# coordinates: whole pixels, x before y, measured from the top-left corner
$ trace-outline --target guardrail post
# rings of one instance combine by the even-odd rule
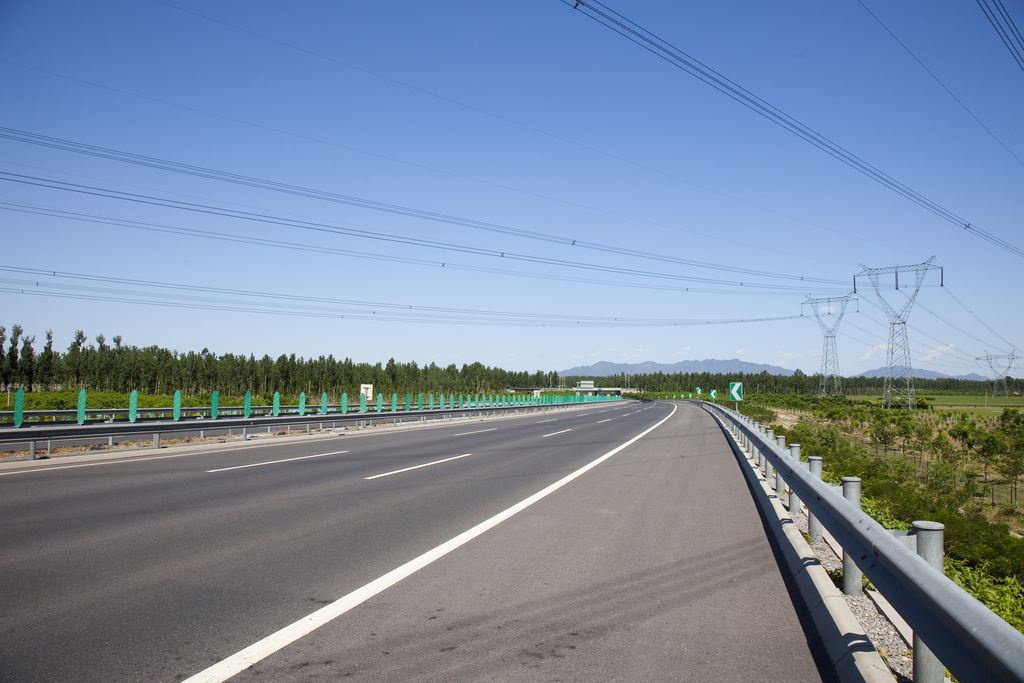
[[[31,460],[36,460],[36,441],[29,441],[29,455]]]
[[[772,465],[766,457],[762,456],[762,468],[764,473],[764,477],[766,482],[773,478],[774,473],[774,469]],[[775,439],[773,429],[766,429],[765,433],[768,441],[774,441]]]
[[[942,573],[944,571],[943,550],[944,524],[931,521],[914,521],[912,527],[916,537],[917,549],[917,554]],[[913,638],[913,683],[942,683],[945,678],[945,669],[936,656],[919,637],[915,630]]]
[[[777,469],[775,472],[775,487],[778,494],[782,494],[786,489],[786,485]],[[786,450],[786,440],[785,436],[776,437],[776,442],[780,449]]]
[[[822,536],[822,525],[819,519],[808,508],[808,534],[814,542]],[[819,480],[822,478],[822,458],[819,456],[808,456],[808,467],[810,474]]]
[[[750,454],[751,458],[756,460],[756,461],[760,462],[760,454],[759,450],[755,446],[753,441],[750,441],[751,448],[750,449]],[[760,432],[760,423],[755,421],[753,424],[754,431]]]
[[[791,490],[789,492],[788,507],[791,514],[795,511],[799,512],[801,508],[801,501],[798,495],[795,491]],[[798,467],[803,466],[800,459],[800,444],[791,444],[789,447],[791,457],[794,459]]]
[[[243,441],[247,441],[247,427],[243,427],[242,430],[242,439]]]
[[[160,448],[160,437],[159,433],[154,433],[153,440],[153,446],[156,450]]]
[[[844,548],[843,557],[843,595],[858,596],[863,594],[862,572]],[[842,477],[842,484],[843,496],[857,508],[861,509],[861,477]]]

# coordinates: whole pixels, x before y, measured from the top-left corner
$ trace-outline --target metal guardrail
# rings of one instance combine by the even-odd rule
[[[432,417],[445,417],[529,411],[548,410],[593,404],[593,402],[575,402],[512,406],[479,406],[458,408],[361,412],[357,411],[326,413],[315,412],[282,414],[277,417],[266,415],[235,416],[188,418],[184,414],[180,420],[140,420],[134,423],[126,421],[96,422],[80,425],[75,422],[45,422],[25,423],[20,429],[11,424],[0,427],[0,443],[33,443],[46,440],[59,440],[212,430],[243,429],[250,427],[264,427],[318,424],[382,423],[398,420],[407,421]],[[116,410],[96,410],[97,414],[121,414]],[[182,412],[202,412],[203,408],[194,410],[182,408]],[[78,411],[37,411],[42,412],[69,412],[74,415]],[[222,412],[231,411],[235,408],[225,408]]]
[[[754,422],[734,411],[715,404],[691,401],[719,417],[738,436],[754,446],[770,463],[809,510],[815,515],[866,575],[950,672],[962,683],[981,682],[1024,683],[1024,636],[883,528],[880,524],[811,473],[757,428]]]

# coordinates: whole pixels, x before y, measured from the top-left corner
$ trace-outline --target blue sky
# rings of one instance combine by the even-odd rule
[[[930,272],[909,320],[914,366],[956,375],[977,371],[976,355],[1008,352],[1024,337],[1018,276],[1023,261],[887,189],[557,0],[504,3],[275,3],[261,2],[0,0],[0,126],[24,141],[24,133],[258,179],[259,188],[0,138],[1,324],[19,323],[40,338],[48,327],[63,348],[77,329],[134,344],[226,353],[350,357],[357,361],[480,362],[516,370],[559,369],[603,360],[629,362],[733,357],[815,372],[820,368],[821,334],[803,299],[846,294],[862,263],[874,267],[919,263],[934,255],[945,275]],[[930,200],[1005,240],[1024,247],[1024,128],[1024,75],[975,3],[852,2],[831,3],[634,3],[608,5]],[[884,365],[887,324],[865,280],[838,334],[841,369],[850,375]],[[865,9],[865,4],[991,132],[979,125]],[[361,206],[309,197],[310,191],[354,198]],[[301,194],[272,191],[262,181],[286,184]],[[423,211],[466,220],[424,220]],[[903,304],[906,288],[885,294]],[[54,277],[45,271],[102,278]],[[1024,10],[1007,5],[1020,24]]]

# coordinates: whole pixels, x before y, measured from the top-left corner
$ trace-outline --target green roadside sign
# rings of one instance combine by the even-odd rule
[[[23,388],[19,388],[16,393],[15,400],[14,422],[16,428],[20,428],[23,424],[24,408],[24,392]]]
[[[710,397],[713,401],[717,398],[717,391],[713,389],[710,392]]]
[[[731,382],[729,390],[730,400],[737,402],[743,400],[743,387],[742,383],[738,382]]]

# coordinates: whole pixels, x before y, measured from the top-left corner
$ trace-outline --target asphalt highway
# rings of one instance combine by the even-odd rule
[[[567,411],[366,431],[357,435],[296,437],[138,453],[130,457],[95,456],[6,466],[0,478],[0,681],[364,680],[369,681],[561,680],[566,681],[831,681],[830,669],[800,599],[792,596],[742,474],[716,423],[695,406],[626,402]],[[282,629],[285,634],[234,670],[231,662]],[[302,624],[331,611],[338,613],[312,629]],[[575,472],[575,479],[535,496]],[[583,474],[578,470],[615,451]],[[398,581],[385,580],[413,564]]]

